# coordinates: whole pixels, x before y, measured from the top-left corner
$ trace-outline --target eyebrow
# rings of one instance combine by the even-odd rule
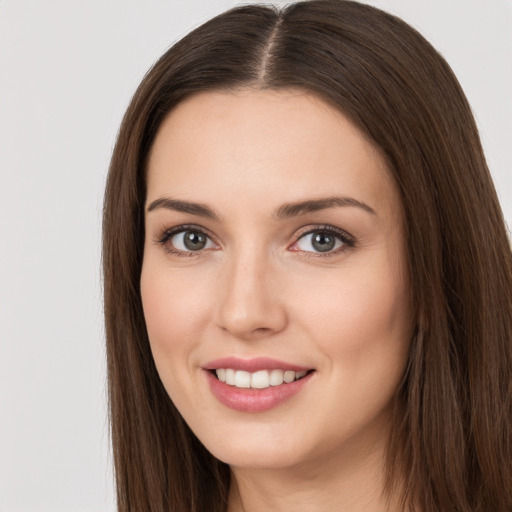
[[[195,215],[212,219],[213,220],[219,220],[219,218],[215,212],[209,207],[203,204],[167,198],[159,198],[152,202],[147,208],[147,212],[150,212],[156,209],[163,208]]]
[[[301,215],[335,207],[357,207],[373,215],[377,215],[374,209],[365,203],[350,197],[344,197],[334,196],[332,197],[328,197],[284,204],[278,208],[274,214],[275,217],[279,219],[283,219]]]
[[[372,215],[376,215],[375,210],[365,203],[350,197],[344,197],[335,196],[323,198],[306,200],[297,202],[286,203],[277,208],[272,216],[280,220],[315,212],[336,207],[357,207]],[[147,211],[148,212],[161,208],[187,213],[216,220],[220,220],[219,216],[209,207],[205,204],[179,200],[168,198],[159,198],[154,201],[148,206]]]

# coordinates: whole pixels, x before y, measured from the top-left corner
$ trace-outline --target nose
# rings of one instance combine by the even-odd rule
[[[284,302],[284,298],[280,292],[280,280],[276,278],[278,269],[272,267],[265,254],[245,254],[234,257],[227,263],[223,277],[222,288],[217,306],[216,320],[219,327],[239,339],[252,340],[269,337],[284,330],[288,321]]]

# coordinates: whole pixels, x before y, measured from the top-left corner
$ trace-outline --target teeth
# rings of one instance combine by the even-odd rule
[[[251,388],[261,389],[268,388],[270,385],[269,372],[262,370],[264,371],[259,371],[252,374],[251,379]]]
[[[284,372],[280,370],[276,369],[270,372],[270,385],[275,386],[283,384],[284,380]]]
[[[226,374],[226,383],[230,385],[235,385],[235,370],[231,369],[227,369],[225,370]]]
[[[216,370],[216,375],[220,381],[239,388],[245,388],[264,389],[273,386],[277,386],[286,383],[290,383],[303,377],[308,373],[305,371],[285,371],[277,369],[271,370],[262,370],[252,373],[246,371],[220,368]]]
[[[290,383],[294,381],[295,379],[295,372],[293,371],[286,371],[284,374],[284,382],[286,383]]]
[[[251,375],[249,372],[243,371],[236,371],[235,376],[235,387],[244,388],[250,388],[251,386]]]

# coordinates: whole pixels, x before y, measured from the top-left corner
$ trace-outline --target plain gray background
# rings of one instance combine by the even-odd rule
[[[147,69],[171,44],[200,23],[238,2],[227,0],[93,0],[0,0],[0,512],[34,512],[114,511],[114,503],[105,406],[105,368],[103,342],[100,264],[100,220],[104,181],[119,122],[133,92]],[[447,57],[472,104],[508,224],[512,227],[512,175],[510,171],[512,136],[512,0],[379,0],[368,2],[399,15],[421,31]]]

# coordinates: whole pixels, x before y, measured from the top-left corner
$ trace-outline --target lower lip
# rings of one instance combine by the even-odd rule
[[[291,398],[302,390],[307,384],[315,372],[311,372],[304,377],[291,383],[268,387],[264,389],[240,388],[235,387],[222,382],[218,379],[209,371],[205,371],[206,376],[211,391],[216,398],[224,405],[234,410],[242,412],[255,413],[267,411],[276,407]]]

